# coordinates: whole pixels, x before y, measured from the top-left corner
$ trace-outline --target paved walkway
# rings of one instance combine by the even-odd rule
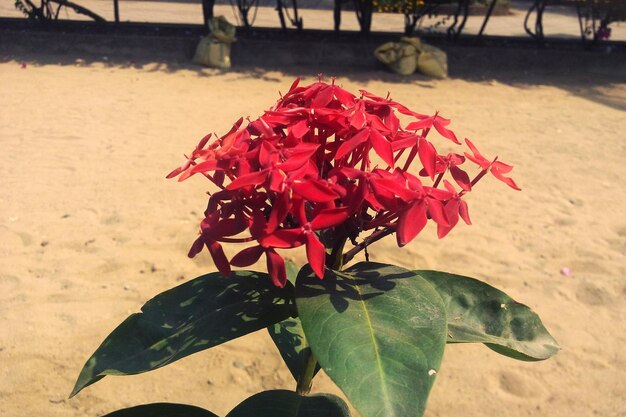
[[[122,21],[202,24],[200,0],[195,3],[187,2],[148,1],[120,0],[120,16]],[[544,30],[546,38],[580,38],[578,19],[574,8],[565,6],[549,6],[544,15]],[[510,36],[526,36],[523,27],[523,20],[531,2],[523,1],[512,1],[511,14],[506,16],[492,16],[485,31],[485,35]],[[301,9],[300,14],[303,19],[305,29],[333,29],[332,10]],[[404,26],[403,15],[380,13],[373,16],[372,31],[397,32],[402,33]],[[109,20],[113,20],[113,0],[73,0]],[[259,7],[254,22],[255,27],[279,27],[279,21],[276,11],[270,7]],[[358,30],[358,24],[354,12],[344,11],[342,15],[342,30]],[[5,1],[0,3],[0,17],[20,17],[21,15],[13,6],[13,1]],[[626,21],[612,24],[612,40],[626,41]],[[483,16],[470,16],[463,33],[474,34],[478,32],[483,20]],[[215,15],[224,15],[230,21],[236,24],[237,20],[232,7],[227,5],[215,5]],[[428,28],[443,20],[443,16],[423,20],[421,28]],[[60,13],[63,18],[80,20],[86,17],[67,13]],[[439,30],[442,30],[450,23],[446,22]]]

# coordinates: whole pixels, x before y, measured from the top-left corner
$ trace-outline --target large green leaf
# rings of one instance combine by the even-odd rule
[[[299,380],[306,367],[310,353],[310,348],[303,331],[299,318],[289,318],[268,327],[268,331],[295,380]],[[317,366],[314,375],[320,370],[319,366]]]
[[[183,404],[167,403],[152,403],[128,408],[115,411],[102,417],[218,417],[218,416],[204,409],[197,407]]]
[[[303,268],[298,277],[296,287],[296,303],[304,331],[314,353],[322,367],[364,417],[417,417],[423,414],[428,394],[440,365],[446,341],[446,319],[443,301],[430,284],[414,273],[398,267],[376,263],[361,262],[341,272],[328,270],[323,280],[316,278],[309,268]]]
[[[318,394],[307,396],[302,396],[292,391],[280,390],[272,390],[259,393],[245,400],[232,410],[226,417],[350,417],[350,412],[345,402],[338,397],[330,394]]]
[[[560,349],[557,343],[544,326],[537,314],[525,305],[518,303],[503,292],[481,281],[468,277],[437,271],[421,270],[415,272],[431,283],[441,296],[445,303],[448,320],[448,343],[469,343],[473,342],[484,343],[493,350],[504,355],[522,360],[534,361],[547,359],[557,353]]]
[[[71,396],[107,375],[123,375],[136,374],[156,369],[196,352],[212,347],[276,323],[289,317],[293,306],[288,305],[293,301],[293,286],[289,283],[282,289],[275,287],[267,275],[249,271],[235,271],[226,279],[217,272],[202,276],[160,294],[143,305],[141,313],[132,314],[110,334],[83,367]]]

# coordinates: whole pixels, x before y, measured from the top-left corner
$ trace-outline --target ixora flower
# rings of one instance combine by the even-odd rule
[[[438,114],[420,114],[395,101],[362,91],[357,95],[321,80],[303,87],[298,81],[271,107],[255,120],[239,119],[223,137],[205,136],[181,165],[167,176],[184,180],[195,175],[207,178],[213,185],[198,237],[188,253],[192,257],[207,249],[219,270],[196,278],[157,295],[119,325],[85,363],[71,396],[108,375],[128,375],[151,371],[198,352],[266,328],[296,382],[295,391],[267,390],[245,399],[225,417],[351,417],[345,401],[331,394],[309,394],[315,373],[322,368],[363,417],[422,417],[447,343],[482,343],[500,354],[524,361],[545,360],[560,349],[534,312],[488,284],[472,278],[439,271],[415,270],[369,261],[366,246],[395,232],[399,247],[413,241],[431,221],[441,239],[462,221],[471,224],[465,196],[488,174],[516,190],[520,189],[508,175],[513,168],[495,158],[486,158],[468,138],[461,142],[451,128],[452,122]],[[168,415],[218,417],[207,410],[183,404],[154,403],[112,412],[108,417]],[[304,246],[309,263],[300,267],[285,261],[281,251]],[[265,256],[268,273],[230,268],[250,266]],[[222,247],[223,243],[241,243],[246,246],[229,259]],[[366,261],[344,267],[361,251],[365,251]],[[463,147],[457,152],[439,153],[440,141],[449,147]]]
[[[321,81],[302,87],[297,79],[286,94],[260,117],[245,124],[240,118],[228,133],[211,141],[210,135],[202,139],[183,165],[168,175],[183,180],[197,174],[202,175],[221,190],[210,196],[205,218],[200,224],[200,235],[193,245],[189,256],[195,256],[206,246],[220,272],[227,276],[231,265],[242,267],[249,266],[265,253],[269,273],[275,285],[283,287],[286,281],[285,262],[275,249],[288,249],[305,245],[309,263],[317,276],[323,278],[328,250],[332,250],[332,242],[325,241],[324,236],[333,236],[335,241],[356,241],[360,234],[372,231],[364,241],[368,243],[383,230],[396,233],[398,246],[402,246],[413,240],[430,220],[436,223],[438,236],[443,237],[457,225],[459,218],[470,225],[468,207],[463,198],[484,175],[489,173],[514,189],[519,189],[513,180],[504,176],[513,168],[497,160],[485,158],[469,140],[464,140],[470,153],[440,155],[434,143],[439,139],[462,146],[450,127],[451,121],[437,114],[430,116],[415,112],[389,98],[383,98],[362,90],[357,97],[335,84]],[[219,242],[253,242],[258,245],[243,250],[228,261]]]

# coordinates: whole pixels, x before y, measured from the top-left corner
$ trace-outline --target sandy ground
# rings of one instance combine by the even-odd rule
[[[223,132],[241,115],[257,115],[275,101],[279,89],[285,92],[294,77],[276,72],[244,71],[225,73],[188,67],[164,70],[154,63],[131,69],[99,63],[55,65],[30,62],[25,69],[15,60],[0,62],[0,192],[0,415],[4,417],[33,416],[98,416],[122,407],[157,401],[192,403],[223,415],[245,397],[265,389],[296,386],[266,333],[260,332],[192,356],[160,370],[133,377],[108,377],[68,401],[67,397],[85,360],[117,324],[155,294],[215,268],[206,254],[191,261],[185,256],[205,205],[205,182],[197,178],[181,184],[163,178],[206,132]],[[339,82],[349,89],[365,88],[379,95],[391,91],[394,98],[420,112],[440,111],[452,119],[457,134],[472,138],[487,155],[497,154],[515,166],[514,176],[524,192],[514,192],[496,181],[483,181],[469,200],[474,226],[460,226],[439,242],[430,228],[405,249],[397,250],[392,239],[371,248],[372,259],[413,268],[434,268],[478,277],[500,287],[538,312],[563,349],[553,360],[526,364],[502,357],[482,346],[449,345],[429,403],[428,416],[476,416],[626,417],[625,296],[626,245],[625,188],[626,83],[613,83],[597,74],[590,81],[538,79],[532,83],[474,82],[461,79],[431,81],[419,76],[405,79],[377,73],[340,73]],[[314,382],[314,391],[339,392],[323,374]],[[572,268],[572,276],[559,274],[562,267]]]

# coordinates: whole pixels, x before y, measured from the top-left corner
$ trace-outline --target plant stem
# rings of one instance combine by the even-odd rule
[[[332,269],[338,271],[342,269],[343,265],[343,251],[347,238],[342,236],[342,237],[336,240],[333,246],[332,251],[328,260],[327,266]]]
[[[343,264],[347,264],[351,260],[361,251],[365,249],[369,245],[379,240],[388,235],[392,234],[396,230],[393,228],[388,228],[390,227],[374,232],[360,243],[350,250],[343,255]]]
[[[307,359],[306,366],[303,372],[298,380],[296,390],[297,394],[302,395],[308,395],[311,389],[313,379],[317,365],[317,361],[314,355],[310,349],[307,350],[308,354]]]

